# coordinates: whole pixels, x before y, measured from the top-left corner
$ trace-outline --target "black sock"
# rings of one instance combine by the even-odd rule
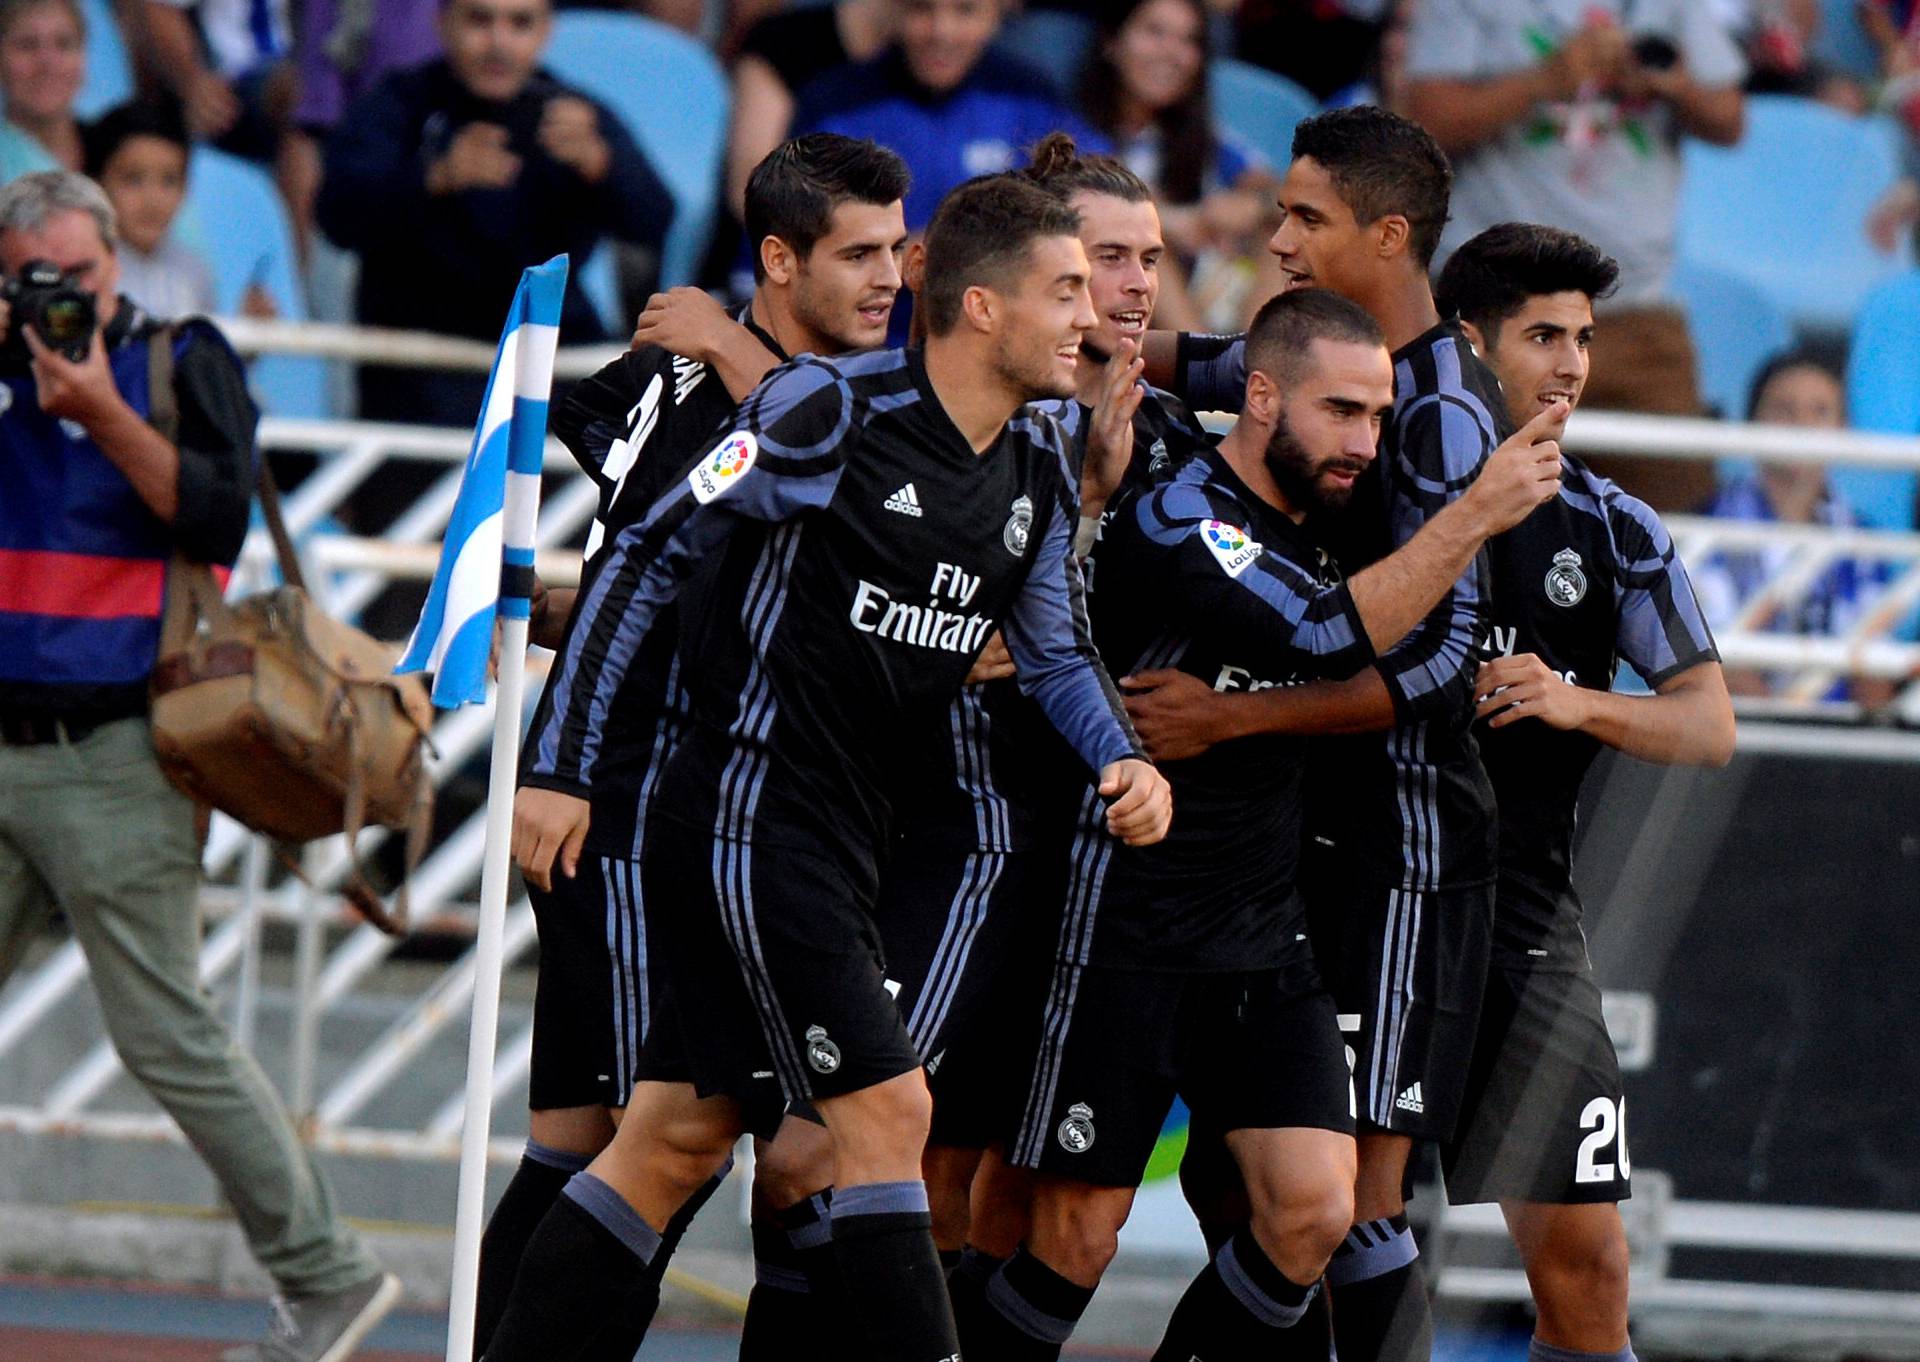
[[[846,1314],[864,1338],[864,1350],[853,1355],[875,1362],[945,1362],[960,1352],[946,1289],[931,1235],[931,1217],[924,1182],[917,1180],[857,1185],[836,1190],[831,1213],[832,1240],[846,1301]]]
[[[792,1357],[796,1338],[823,1337],[837,1331],[816,1290],[816,1277],[831,1295],[832,1278],[838,1275],[832,1256],[831,1226],[828,1217],[828,1194],[822,1193],[796,1205],[754,1220],[751,1229],[755,1263],[755,1283],[749,1296],[739,1352],[740,1362],[761,1362]]]
[[[969,1317],[973,1325],[964,1343],[972,1355],[1000,1362],[1053,1362],[1076,1326],[1095,1293],[1063,1278],[1022,1246],[985,1284],[983,1308]]]
[[[731,1156],[725,1165],[682,1206],[662,1232],[660,1246],[636,1282],[631,1285],[618,1311],[604,1323],[587,1348],[580,1353],[580,1362],[632,1362],[659,1308],[662,1278],[688,1226],[718,1189],[732,1167]]]
[[[487,1362],[574,1362],[614,1312],[660,1248],[661,1237],[616,1191],[588,1172],[574,1175],[530,1239],[509,1302],[485,1355]]]
[[[979,1335],[982,1327],[980,1317],[985,1308],[985,1286],[1007,1261],[970,1245],[961,1251],[958,1261],[947,1274],[948,1292],[964,1354],[972,1345],[968,1340]]]
[[[1433,1322],[1417,1246],[1404,1214],[1356,1224],[1335,1254],[1326,1273],[1337,1354],[1343,1362],[1425,1362],[1432,1354]]]
[[[953,1271],[959,1264],[963,1256],[963,1249],[938,1249],[937,1254],[943,1274],[950,1277]]]
[[[474,1334],[474,1357],[483,1355],[506,1308],[526,1245],[572,1175],[588,1166],[591,1156],[551,1149],[530,1139],[520,1164],[495,1207],[483,1235],[479,1265]]]
[[[1270,1357],[1304,1317],[1319,1284],[1302,1285],[1287,1278],[1265,1253],[1248,1228],[1235,1233],[1190,1285],[1173,1314],[1154,1362],[1228,1362],[1237,1358]]]

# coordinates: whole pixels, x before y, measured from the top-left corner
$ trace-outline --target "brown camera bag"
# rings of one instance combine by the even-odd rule
[[[189,796],[284,844],[345,833],[354,860],[344,893],[359,911],[384,931],[400,935],[407,927],[404,883],[391,912],[363,875],[355,842],[368,823],[408,831],[407,873],[417,865],[432,821],[433,787],[422,762],[433,711],[421,678],[391,674],[399,650],[325,614],[307,592],[265,457],[259,457],[257,488],[286,585],[229,604],[209,566],[176,556],[170,566],[158,657],[150,689],[154,747],[168,779]],[[172,381],[172,332],[164,328],[153,337],[150,373],[154,426],[173,439],[178,423]],[[282,859],[298,873],[298,863],[282,847]]]

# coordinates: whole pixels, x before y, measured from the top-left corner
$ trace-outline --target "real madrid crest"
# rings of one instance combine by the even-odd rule
[[[1544,583],[1546,595],[1551,602],[1562,607],[1570,607],[1580,603],[1587,591],[1587,580],[1581,568],[1581,556],[1569,547],[1563,549],[1554,555],[1554,566],[1547,572]]]
[[[1091,1148],[1095,1140],[1092,1109],[1083,1103],[1076,1103],[1069,1108],[1067,1116],[1057,1128],[1057,1139],[1063,1149],[1072,1154],[1084,1153]]]
[[[1021,495],[1011,504],[1011,513],[1003,532],[1003,542],[1008,551],[1017,557],[1023,556],[1027,549],[1033,518],[1033,502],[1025,495]]]
[[[841,1053],[838,1046],[831,1040],[823,1027],[814,1024],[808,1028],[805,1034],[807,1059],[810,1066],[820,1074],[831,1074],[839,1068],[841,1063]]]
[[[1156,438],[1149,450],[1149,472],[1157,474],[1164,470],[1172,461],[1166,442],[1163,438]]]

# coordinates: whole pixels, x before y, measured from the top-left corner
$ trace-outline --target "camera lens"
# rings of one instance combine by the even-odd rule
[[[59,345],[84,339],[90,334],[92,323],[91,311],[86,301],[78,299],[57,299],[49,302],[42,313],[46,339],[51,343]]]

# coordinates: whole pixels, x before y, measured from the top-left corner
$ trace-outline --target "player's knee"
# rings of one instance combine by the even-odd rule
[[[1537,1250],[1528,1270],[1543,1309],[1559,1314],[1577,1314],[1585,1316],[1625,1317],[1629,1287],[1630,1255],[1624,1232],[1610,1226],[1606,1232],[1555,1236]]]
[[[1119,1225],[1099,1197],[1045,1197],[1034,1206],[1030,1238],[1035,1255],[1066,1279],[1085,1285],[1097,1283],[1118,1252]]]
[[[702,1121],[664,1122],[647,1143],[644,1158],[652,1175],[667,1183],[683,1196],[689,1196],[707,1183],[726,1161],[733,1144],[731,1133],[717,1130]]]
[[[1295,1184],[1283,1194],[1263,1199],[1253,1210],[1253,1233],[1284,1273],[1298,1282],[1315,1279],[1353,1225],[1354,1201],[1351,1181],[1330,1175]]]

